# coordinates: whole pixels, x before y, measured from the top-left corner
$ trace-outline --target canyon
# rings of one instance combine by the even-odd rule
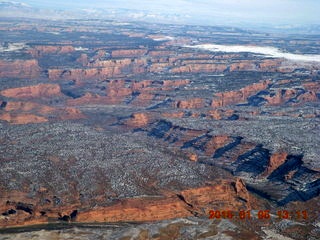
[[[139,239],[177,239],[172,236],[178,233],[182,236],[187,228],[193,239],[218,236],[233,239],[262,239],[266,231],[274,231],[294,239],[291,228],[298,227],[310,239],[315,239],[320,232],[319,217],[320,182],[319,153],[319,132],[320,62],[258,54],[253,51],[231,51],[224,48],[198,47],[213,44],[221,46],[227,42],[236,46],[239,42],[250,45],[258,44],[279,49],[286,43],[287,48],[311,55],[320,51],[320,45],[317,36],[309,36],[308,41],[302,36],[260,34],[220,27],[185,26],[183,30],[174,25],[149,25],[145,23],[120,24],[95,20],[63,22],[37,21],[23,24],[9,20],[4,22],[0,30],[12,44],[20,42],[23,47],[4,52],[0,63],[0,235],[9,236],[12,229],[23,229],[21,238],[35,226],[54,226],[68,232],[64,227],[87,227],[91,224],[102,224],[112,234],[119,238],[118,231],[134,231]],[[274,213],[270,221],[233,219],[209,219],[210,210],[250,211],[269,210]],[[276,218],[276,211],[284,209],[295,211],[308,210],[309,219],[291,219],[287,227],[281,227],[285,220]],[[149,226],[158,230],[151,238]],[[31,38],[35,30],[38,39]],[[222,223],[230,227],[225,229],[221,228]],[[197,227],[206,234],[196,232]],[[59,34],[52,34],[59,29]]]

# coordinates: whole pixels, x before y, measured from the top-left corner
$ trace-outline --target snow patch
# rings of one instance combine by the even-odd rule
[[[169,36],[163,36],[165,37],[153,38],[154,41],[164,41],[173,40],[176,38]]]
[[[78,47],[73,48],[76,50],[74,51],[85,51],[90,50],[88,48]]]
[[[264,47],[258,46],[236,45],[228,45],[208,44],[202,44],[198,45],[187,45],[183,47],[202,49],[211,51],[216,52],[230,52],[232,53],[247,52],[265,55],[269,57],[280,58],[284,58],[288,60],[298,61],[311,62],[320,62],[320,55],[302,54],[295,54],[286,52],[282,52],[280,49],[273,47],[268,46]]]
[[[22,50],[26,48],[27,46],[23,43],[10,43],[6,44],[0,45],[0,52],[13,52]]]

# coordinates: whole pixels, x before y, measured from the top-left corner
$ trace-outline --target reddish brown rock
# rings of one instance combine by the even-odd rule
[[[289,180],[292,179],[293,175],[299,170],[293,170],[291,171],[285,175],[285,180]]]
[[[147,125],[151,120],[151,116],[150,116],[146,113],[136,113],[132,114],[131,118],[126,121],[125,124],[131,127],[142,127]]]
[[[39,85],[28,86],[24,87],[7,89],[0,92],[0,94],[6,97],[17,98],[45,98],[62,95],[61,94],[61,90],[59,85],[57,84],[37,84]]]
[[[247,98],[252,95],[262,90],[264,90],[269,86],[270,82],[271,81],[267,80],[265,81],[264,81],[247,86],[237,91],[232,91],[219,93],[215,94],[215,97],[212,102],[211,106],[214,107],[219,107],[226,106],[232,104],[241,103],[246,102]]]
[[[309,91],[305,93],[300,95],[300,96],[297,97],[297,99],[299,103],[312,102],[317,102],[318,100],[318,98],[316,92],[312,91]]]
[[[281,65],[283,61],[282,59],[268,59],[261,61],[258,66],[259,66],[259,70],[262,71],[271,72],[278,71],[278,70]]]
[[[221,109],[216,109],[208,111],[207,115],[208,117],[216,120],[220,120],[224,118],[227,118],[233,115],[235,111],[231,109],[225,109],[227,110]]]
[[[5,111],[9,111],[10,112],[14,111],[19,112],[26,112],[35,111],[40,114],[43,115],[45,115],[51,113],[55,111],[55,108],[41,104],[30,102],[19,102],[21,101],[15,102],[10,102],[12,101],[8,102],[5,108]]]
[[[152,221],[191,216],[193,212],[209,217],[208,211],[216,207],[235,210],[241,208],[250,209],[250,201],[244,184],[222,180],[210,185],[192,189],[184,190],[178,194],[182,197],[180,198],[175,194],[173,195],[169,193],[166,198],[150,199],[152,198],[136,199],[130,199],[122,201],[120,203],[113,206],[102,208],[85,212],[80,212],[77,218],[77,221],[84,222],[90,222],[94,221],[101,222],[113,222],[136,221]],[[239,200],[239,196],[249,202],[246,204]]]
[[[310,91],[320,92],[320,82],[306,82],[308,83],[303,83],[302,86],[306,89]]]
[[[257,65],[253,62],[249,60],[242,60],[242,61],[235,63],[230,64],[230,68],[229,68],[231,72],[236,71],[250,71],[257,70]]]
[[[55,46],[46,45],[42,46],[35,46],[33,49],[29,50],[30,54],[34,57],[38,57],[42,56],[46,54],[64,54],[74,52],[75,50],[73,46]]]
[[[247,204],[248,208],[249,210],[250,208],[250,200],[249,202],[250,198],[249,193],[247,189],[243,180],[239,178],[237,178],[235,184],[235,189],[237,196],[241,197],[243,199],[247,200],[248,206]]]
[[[108,72],[107,74],[103,69],[91,68],[89,69],[67,69],[69,70],[61,69],[49,69],[48,71],[49,79],[52,80],[59,80],[63,79],[68,80],[74,80],[79,81],[89,79],[93,79],[95,78],[101,80],[99,79],[103,79],[107,76]]]
[[[89,68],[81,69],[83,68],[69,69],[49,69],[48,71],[49,79],[54,80],[59,80],[63,79],[72,80],[79,80],[77,81],[94,79],[101,80],[105,80],[106,78],[119,77],[124,76],[129,73],[132,74],[144,73],[146,70],[146,60],[142,59],[134,59],[133,61],[130,59],[121,59],[119,60],[101,60],[103,61],[98,60],[88,64]]]
[[[181,148],[185,143],[194,139],[204,134],[207,131],[201,130],[191,130],[189,129],[185,131],[181,134],[181,131],[177,130],[174,129],[176,128],[171,128],[168,133],[164,136],[164,138],[168,138],[170,135],[174,135],[175,139],[173,140],[175,141],[174,144],[175,146]],[[175,132],[176,131],[178,132]]]
[[[74,105],[80,106],[78,105],[96,104],[106,104],[108,101],[107,97],[102,96],[95,94],[90,93],[86,93],[85,95],[79,98],[74,99],[70,99],[67,101],[67,105],[72,106],[76,106]]]
[[[297,98],[298,102],[295,104],[298,104],[308,102],[314,102],[318,101],[318,98],[316,92],[312,91],[308,91],[298,96],[298,90],[294,89],[277,89],[275,95],[271,96],[266,96],[265,98],[268,102],[269,105],[279,105],[287,103],[290,99],[294,99]]]
[[[175,105],[178,108],[186,109],[197,108],[203,108],[205,104],[205,100],[200,98],[194,98],[186,100],[181,100],[176,102]]]
[[[93,60],[97,60],[104,59],[107,54],[106,50],[102,49],[99,49],[95,55],[94,57],[93,55]]]
[[[250,209],[250,198],[244,183],[239,180],[216,180],[218,181],[208,183],[204,186],[196,188],[188,189],[176,193],[170,192],[163,192],[161,197],[149,197],[125,199],[119,200],[116,204],[104,207],[100,206],[93,208],[83,205],[78,201],[68,205],[56,207],[49,203],[44,205],[40,203],[39,199],[29,198],[26,193],[13,192],[7,193],[3,197],[3,202],[0,202],[0,211],[5,212],[11,209],[16,209],[17,213],[0,219],[0,226],[18,226],[39,224],[55,220],[64,216],[70,216],[74,209],[83,209],[77,212],[76,222],[102,222],[153,221],[190,216],[197,214],[207,217],[209,216],[208,211],[215,208],[228,209],[235,211],[242,209]],[[32,212],[28,213],[22,210],[17,210],[17,204],[24,204],[24,206],[29,206]],[[49,194],[45,188],[39,189],[38,194],[44,193]],[[246,199],[246,203],[239,198]],[[45,210],[45,215],[40,213]]]
[[[148,54],[149,56],[154,57],[159,57],[163,56],[166,57],[171,56],[177,54],[174,51],[162,50],[158,51],[150,51]]]
[[[9,101],[6,105],[4,109],[3,108],[4,114],[0,118],[12,124],[21,124],[34,123],[47,122],[50,115],[52,121],[59,120],[63,120],[78,119],[85,118],[81,111],[77,109],[68,107],[66,108],[56,108],[48,106],[41,104],[30,102],[13,102]]]
[[[194,162],[198,161],[198,155],[194,153],[190,152],[187,152],[186,154],[190,161],[194,161]]]
[[[58,109],[56,111],[57,117],[58,115],[59,120],[68,120],[77,119],[81,119],[86,117],[79,109],[68,107],[60,109]]]
[[[208,156],[212,156],[215,152],[218,149],[232,142],[234,140],[228,136],[223,136],[223,135],[221,136],[213,136],[205,145],[205,154]]]
[[[227,68],[228,67],[224,64],[191,64],[189,65],[172,68],[171,71],[173,73],[191,73],[208,72],[222,72],[226,70]]]
[[[266,170],[264,174],[261,175],[265,176],[268,176],[270,174],[281,165],[285,162],[288,155],[286,152],[279,152],[272,154],[272,156],[270,158],[269,163]]]
[[[265,98],[268,102],[269,105],[277,105],[282,104],[289,100],[290,99],[295,97],[297,93],[296,90],[292,89],[279,89],[275,92],[277,93],[273,96],[266,96]]]
[[[140,57],[146,54],[149,51],[146,49],[130,49],[126,50],[116,50],[112,51],[112,54],[111,52],[112,57]]]
[[[89,62],[87,54],[81,54],[79,58],[78,57],[77,62],[81,63],[81,65],[85,67],[86,66],[87,66]]]
[[[228,208],[237,209],[240,207],[246,207],[246,209],[250,209],[250,199],[249,194],[243,181],[237,178],[236,182],[231,182],[227,183],[227,181],[221,181],[220,184],[216,184],[198,188],[185,190],[180,193],[184,198],[186,202],[194,206],[203,208],[207,210],[206,212],[216,204],[223,203],[224,207]],[[234,197],[241,197],[247,201],[247,203],[243,204],[238,201],[235,201]]]
[[[142,107],[144,106],[145,107],[150,105],[155,96],[153,93],[146,92],[147,89],[144,90],[146,91],[141,90],[144,92],[139,92],[139,94],[131,103],[132,105]]]
[[[141,90],[146,88],[148,87],[152,84],[152,80],[142,80],[144,81],[137,82],[133,82],[131,87],[133,91]]]
[[[164,87],[177,87],[187,85],[190,83],[190,80],[186,79],[182,79],[180,80],[163,80],[162,83]]]
[[[148,71],[153,73],[157,73],[161,72],[166,71],[168,67],[168,63],[166,62],[163,63],[163,62],[159,63],[154,63],[150,66],[148,67]]]
[[[131,88],[125,86],[125,81],[123,80],[112,80],[114,81],[110,81],[107,85],[107,87],[106,94],[107,92],[107,97],[109,97],[110,101],[114,103],[121,103],[124,99],[127,96],[131,95],[133,91],[132,92]]]
[[[4,113],[0,114],[0,120],[2,120],[6,121],[11,124],[21,124],[38,123],[46,122],[49,120],[44,117],[39,116],[32,114],[26,114],[22,113],[18,114],[10,113],[6,112],[8,113]]]
[[[38,64],[38,60],[17,60],[12,62],[4,61],[0,61],[0,77],[5,78],[35,78],[39,77],[40,71],[41,70]]]
[[[183,117],[185,113],[182,111],[178,111],[180,112],[176,112],[164,113],[161,115],[167,118],[181,118]]]

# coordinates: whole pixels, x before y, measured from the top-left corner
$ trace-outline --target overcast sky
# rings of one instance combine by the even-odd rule
[[[194,20],[199,19],[211,21],[215,20],[220,21],[244,21],[273,24],[320,24],[320,0],[156,0],[158,1],[150,0],[79,0],[75,1],[61,0],[56,0],[52,1],[46,0],[22,0],[20,1],[35,6],[47,6],[51,8],[67,9],[74,8],[91,8],[108,9],[123,8],[139,10],[145,10],[160,13],[165,13],[185,15]]]

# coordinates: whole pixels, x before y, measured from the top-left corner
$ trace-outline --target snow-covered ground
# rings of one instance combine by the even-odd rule
[[[0,52],[12,52],[21,50],[27,47],[24,43],[10,43],[6,46],[2,45],[0,45]]]
[[[78,47],[73,48],[76,50],[74,51],[85,51],[90,50],[88,48]]]
[[[284,58],[289,60],[298,61],[304,61],[309,62],[311,61],[316,62],[320,62],[320,55],[300,54],[296,54],[284,52],[283,52],[278,48],[266,46],[268,47],[255,46],[237,45],[228,45],[208,44],[202,44],[198,45],[188,45],[184,47],[202,49],[217,52],[233,52],[231,53],[240,52],[247,52],[265,55],[270,57],[279,58]]]
[[[164,37],[153,38],[154,41],[162,41],[173,40],[176,38],[169,36],[162,36]]]

